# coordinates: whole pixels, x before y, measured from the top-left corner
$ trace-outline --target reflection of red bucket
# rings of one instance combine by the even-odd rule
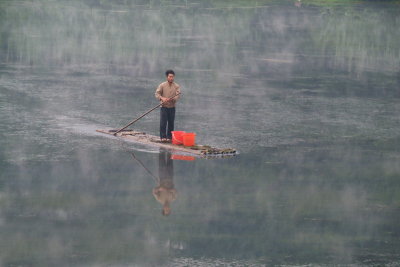
[[[194,133],[184,133],[183,136],[183,145],[186,146],[193,146],[195,144],[195,140],[196,134]]]
[[[195,160],[195,157],[191,156],[181,155],[172,154],[171,157],[172,160],[180,160],[191,161]]]
[[[185,134],[185,131],[172,131],[172,143],[177,145],[181,145],[183,142],[183,134]]]

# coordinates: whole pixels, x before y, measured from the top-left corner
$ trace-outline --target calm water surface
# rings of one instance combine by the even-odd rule
[[[36,1],[0,1],[0,266],[263,266],[278,265],[289,266],[310,265],[396,266],[400,264],[400,116],[400,6],[395,3],[381,5],[373,2],[335,6],[313,6],[291,1],[282,2],[264,1],[237,4],[233,1],[151,1]],[[157,85],[165,79],[163,74],[166,68],[173,68],[184,93],[177,109],[176,129],[197,132],[197,143],[237,148],[241,153],[234,158],[198,159],[192,161],[172,160],[169,152],[103,136],[94,130],[104,128],[118,128],[157,104],[153,94]],[[153,194],[162,185],[175,195],[169,216],[162,216],[162,206]],[[157,135],[159,116],[157,110],[135,124],[136,129]]]

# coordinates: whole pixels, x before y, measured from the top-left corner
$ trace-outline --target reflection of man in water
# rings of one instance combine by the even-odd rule
[[[171,154],[166,152],[161,152],[159,155],[159,185],[153,189],[153,194],[157,201],[161,203],[163,206],[162,214],[167,217],[171,212],[170,204],[176,199],[177,193],[176,189],[174,188],[173,177],[173,161],[171,158]]]

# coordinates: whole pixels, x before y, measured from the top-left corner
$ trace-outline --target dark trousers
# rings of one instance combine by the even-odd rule
[[[171,158],[171,154],[167,152],[160,152],[159,155],[159,177],[160,181],[159,182],[159,186],[166,187],[164,188],[170,189],[174,188],[173,178],[174,174],[174,170],[173,161]]]
[[[160,138],[167,138],[172,139],[172,135],[171,131],[175,130],[174,129],[175,111],[175,107],[171,108],[161,107],[160,112]]]

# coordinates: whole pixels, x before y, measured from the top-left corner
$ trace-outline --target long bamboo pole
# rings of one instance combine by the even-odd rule
[[[151,175],[156,183],[159,184],[160,180],[159,177],[155,176],[141,161],[137,158],[136,157],[134,153],[132,151],[131,154],[136,161]]]
[[[117,130],[114,134],[114,135],[118,135],[117,134],[125,129],[139,120],[145,116],[159,107],[165,102],[162,102],[162,103],[159,104],[146,112],[140,116],[129,123],[125,126]],[[172,97],[168,98],[168,100],[166,102],[170,101],[172,99],[181,94],[182,93],[178,93]]]

